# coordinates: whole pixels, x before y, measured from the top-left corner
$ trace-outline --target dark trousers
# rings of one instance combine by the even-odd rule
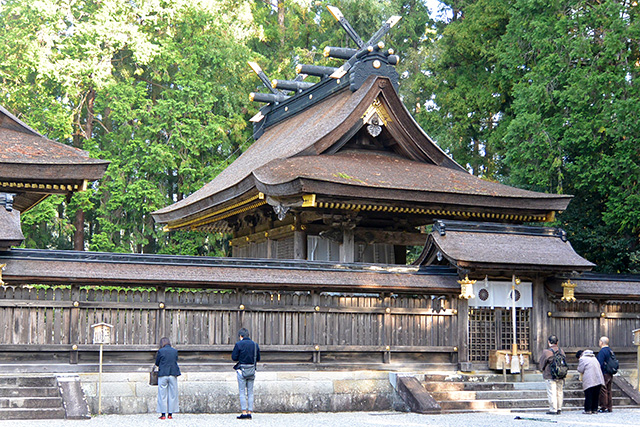
[[[585,397],[585,401],[584,408],[585,412],[597,412],[598,408],[599,398],[601,387],[601,385],[596,385],[598,386],[591,387],[585,390],[584,389]]]
[[[600,390],[599,400],[600,410],[606,410],[610,412],[612,411],[612,375],[608,374],[604,374],[604,378],[605,382],[604,386],[602,386]]]

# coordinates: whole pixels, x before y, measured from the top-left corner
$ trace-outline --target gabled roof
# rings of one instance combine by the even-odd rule
[[[14,207],[18,210],[24,212],[50,194],[59,193],[65,194],[81,190],[87,181],[93,181],[101,178],[110,162],[102,160],[90,158],[85,151],[56,142],[46,138],[18,119],[4,108],[0,106],[0,192],[15,193]]]
[[[579,299],[587,299],[591,298],[600,299],[604,298],[616,300],[624,300],[629,299],[636,300],[640,299],[640,275],[606,274],[585,272],[578,275],[568,275],[564,277],[556,277],[551,279],[546,282],[548,289],[559,297],[563,295],[562,283],[568,280],[572,283],[577,285],[574,291],[575,296]],[[597,316],[601,315],[598,311]]]
[[[543,227],[537,227],[497,224],[487,224],[452,221],[437,221],[432,232],[429,236],[423,252],[416,262],[421,265],[432,265],[446,261],[465,273],[479,273],[507,271],[512,272],[516,271],[520,274],[535,273],[551,274],[565,272],[576,272],[588,271],[596,265],[581,257],[575,252],[566,238],[566,234],[562,229]]]
[[[479,212],[483,206],[499,206],[542,218],[551,211],[564,210],[569,202],[570,196],[539,193],[521,190],[485,181],[471,175],[442,151],[426,134],[407,111],[389,79],[371,75],[357,91],[351,92],[348,86],[301,112],[267,128],[263,135],[244,153],[211,182],[185,199],[153,213],[155,220],[175,228],[243,199],[254,200],[259,192],[268,197],[291,197],[314,193],[333,196],[414,204],[417,199],[430,205],[451,208],[464,205]],[[388,151],[347,150],[346,144],[367,124],[365,119],[375,113],[383,119],[386,138],[393,143]],[[287,109],[287,103],[298,101],[295,96],[278,106],[278,109]],[[341,84],[331,78],[320,85]]]

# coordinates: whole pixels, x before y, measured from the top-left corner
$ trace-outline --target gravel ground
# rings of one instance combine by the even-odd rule
[[[177,427],[224,426],[249,425],[266,427],[309,426],[342,427],[371,426],[400,426],[404,427],[421,426],[456,427],[468,427],[493,426],[497,427],[514,426],[522,427],[551,425],[562,426],[583,426],[606,427],[640,426],[640,409],[618,409],[612,413],[585,415],[578,411],[569,411],[557,416],[552,416],[541,413],[525,413],[491,412],[467,414],[426,415],[410,413],[390,412],[311,413],[279,414],[255,414],[253,420],[237,420],[235,414],[177,414],[173,420],[158,420],[155,414],[127,415],[105,415],[86,420],[58,420],[0,421],[0,426],[23,427],[42,426],[53,427],[57,426],[68,427],[123,427],[130,426],[141,427],[152,426],[156,427],[161,425]],[[533,419],[516,419],[516,417]]]

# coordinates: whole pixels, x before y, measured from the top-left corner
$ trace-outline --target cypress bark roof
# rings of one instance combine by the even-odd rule
[[[85,181],[93,181],[101,178],[110,162],[102,160],[90,158],[86,152],[46,138],[31,128],[0,106],[0,192],[15,193],[14,208],[23,212],[29,209],[50,194],[57,193],[64,194],[81,190]]]
[[[521,274],[543,272],[548,274],[591,270],[595,265],[581,257],[575,252],[566,238],[566,234],[563,230],[555,228],[518,226],[499,224],[485,224],[450,221],[438,221],[434,226],[434,230],[429,236],[423,252],[417,262],[421,265],[437,264],[439,258],[447,261],[460,270],[479,273],[505,271],[515,271]]]
[[[311,192],[367,200],[383,199],[395,203],[414,203],[417,198],[434,206],[445,203],[450,210],[461,206],[488,207],[492,206],[507,209],[512,213],[524,212],[530,215],[544,215],[552,211],[564,211],[570,200],[570,196],[531,192],[485,181],[471,175],[442,151],[424,132],[407,111],[389,80],[383,77],[370,76],[358,91],[352,92],[346,87],[329,97],[309,106],[306,110],[268,128],[252,146],[213,180],[187,198],[153,213],[155,221],[180,227],[180,221],[192,220],[249,195],[261,192],[267,197],[300,197]],[[363,118],[374,105],[378,105],[378,113],[385,116],[384,131],[389,147],[378,151],[357,150],[348,151],[346,146],[366,124]],[[277,108],[286,108],[286,103],[297,101],[295,96]],[[325,85],[335,84],[331,78]]]

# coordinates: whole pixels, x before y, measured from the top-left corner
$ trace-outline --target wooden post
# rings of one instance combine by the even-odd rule
[[[391,311],[391,298],[386,295],[382,300],[386,307],[384,311],[384,334],[383,336],[384,340],[383,345],[385,346],[385,350],[383,358],[384,363],[391,363],[391,336],[392,332]]]
[[[344,228],[343,233],[343,242],[340,248],[340,261],[344,263],[351,263],[355,261],[355,234],[353,229]]]
[[[463,298],[457,298],[457,311],[458,333],[458,362],[462,371],[470,371],[469,356],[469,315],[468,300]]]
[[[600,337],[605,336],[609,336],[608,329],[608,323],[606,317],[602,315],[605,313],[605,304],[601,301],[599,301],[598,304],[599,311],[601,314],[599,320],[599,336],[595,338],[597,339],[598,341]]]
[[[299,215],[296,215],[294,224],[295,226],[294,235],[294,239],[293,246],[294,244],[293,253],[294,259],[305,260],[307,259],[307,236],[304,230],[304,226]]]
[[[80,287],[76,284],[71,285],[70,299],[72,303],[72,307],[70,310],[68,337],[68,343],[73,346],[70,352],[70,357],[69,364],[78,364],[78,354],[77,345],[79,342],[79,336],[78,329],[79,331],[80,311],[79,305],[80,293]]]
[[[156,343],[159,343],[160,339],[166,335],[165,317],[166,291],[165,287],[161,286],[157,286],[157,300],[159,307],[157,314],[156,323]]]
[[[532,294],[533,300],[532,317],[532,326],[533,330],[531,334],[534,339],[530,349],[532,353],[533,360],[538,360],[538,352],[545,348],[549,334],[548,324],[549,320],[547,314],[549,309],[545,292],[543,279],[539,278],[534,278],[532,281]]]

